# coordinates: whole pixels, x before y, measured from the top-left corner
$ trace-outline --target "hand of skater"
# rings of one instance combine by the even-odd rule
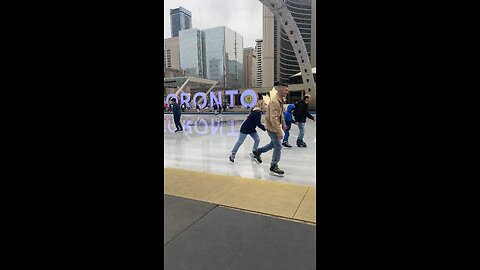
[[[286,124],[285,126],[282,122],[282,130],[285,131],[286,129]]]
[[[283,136],[283,134],[279,133],[278,135],[278,139],[281,140],[282,140]]]

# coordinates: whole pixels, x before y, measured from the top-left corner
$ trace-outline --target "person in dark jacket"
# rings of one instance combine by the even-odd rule
[[[295,106],[294,104],[290,104],[287,106],[287,110],[284,113],[284,117],[286,125],[286,128],[284,132],[284,136],[283,140],[282,145],[286,147],[293,147],[288,143],[289,135],[290,135],[289,132],[291,128],[292,123],[297,124],[293,121],[292,112],[295,108]]]
[[[183,131],[183,128],[180,122],[181,113],[181,109],[177,102],[172,98],[171,100],[170,98],[170,103],[172,108],[174,119],[175,125],[177,129],[174,132]]]
[[[237,142],[231,152],[231,154],[229,157],[230,162],[234,162],[235,156],[239,148],[243,143],[248,134],[250,135],[254,141],[253,150],[254,151],[257,149],[260,141],[259,135],[257,134],[256,127],[258,127],[264,131],[266,131],[265,126],[261,122],[261,118],[262,112],[266,110],[266,105],[262,100],[258,102],[259,106],[254,108],[243,123],[240,130],[240,134]]]
[[[216,103],[213,104],[213,109],[215,113],[216,116],[218,112],[218,108]]]
[[[309,112],[308,108],[308,104],[311,98],[312,97],[308,94],[303,97],[303,99],[296,103],[294,113],[294,121],[299,123],[298,124],[299,130],[299,134],[296,142],[298,147],[305,147],[307,146],[303,140],[304,136],[306,119],[307,117],[315,121],[315,119]]]

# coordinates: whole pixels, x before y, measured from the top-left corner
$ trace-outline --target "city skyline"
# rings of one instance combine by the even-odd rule
[[[171,37],[170,18],[170,9],[176,8],[180,6],[192,12],[192,28],[196,28],[202,30],[209,28],[221,26],[225,26],[235,31],[244,37],[244,47],[255,47],[255,39],[262,38],[262,6],[264,5],[257,0],[244,0],[240,1],[226,0],[207,0],[203,1],[193,0],[166,0],[164,3],[164,39]],[[219,14],[221,11],[221,17]],[[257,27],[252,26],[257,25]]]

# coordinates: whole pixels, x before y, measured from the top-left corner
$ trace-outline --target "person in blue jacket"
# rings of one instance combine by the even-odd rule
[[[282,144],[283,146],[288,147],[292,147],[288,142],[289,137],[290,133],[289,132],[291,128],[292,123],[296,124],[293,119],[292,112],[295,108],[295,106],[294,104],[290,104],[287,106],[287,110],[284,113],[284,117],[286,125],[286,128],[284,132],[284,138]]]
[[[250,135],[254,141],[253,150],[255,151],[258,147],[260,140],[258,133],[257,135],[256,127],[258,127],[264,131],[266,131],[265,126],[261,122],[261,118],[262,112],[266,110],[266,105],[262,100],[258,102],[259,106],[252,109],[252,110],[243,123],[240,130],[240,134],[238,140],[233,148],[229,157],[230,162],[234,163],[235,156],[239,148],[243,143],[248,134]]]

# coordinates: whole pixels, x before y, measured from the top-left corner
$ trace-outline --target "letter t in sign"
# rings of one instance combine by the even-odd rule
[[[238,94],[238,90],[229,90],[225,91],[226,96],[227,95],[230,95],[230,107],[233,107],[234,105],[234,95],[237,95]]]

